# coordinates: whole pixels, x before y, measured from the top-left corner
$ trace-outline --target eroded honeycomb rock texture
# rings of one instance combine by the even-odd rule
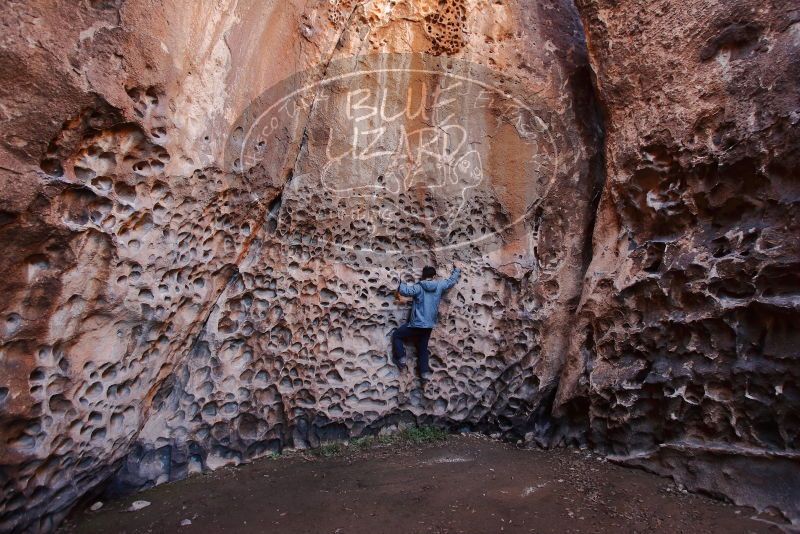
[[[548,439],[554,432],[543,415],[552,399],[565,348],[571,307],[578,298],[598,181],[599,130],[590,97],[584,41],[576,10],[567,2],[207,2],[92,1],[55,3],[44,1],[7,2],[2,9],[3,121],[2,156],[2,343],[0,347],[2,530],[50,530],[79,498],[110,479],[112,488],[142,487],[290,447],[306,447],[399,424],[430,421]],[[401,376],[388,359],[389,335],[409,310],[390,296],[398,275],[410,280],[429,262],[445,274],[456,260],[465,266],[465,277],[443,305],[440,327],[432,340],[434,379],[423,389],[411,370]],[[269,111],[276,99],[295,94],[299,97]]]
[[[417,422],[475,429],[546,446],[588,443],[711,491],[797,517],[789,498],[796,493],[797,373],[797,87],[797,31],[790,5],[740,5],[735,11],[697,3],[685,10],[667,1],[652,7],[564,1],[417,0],[237,2],[51,1],[8,1],[0,8],[2,93],[0,233],[3,301],[0,305],[0,531],[49,531],[85,494],[144,487],[291,447],[303,448]],[[390,295],[399,277],[412,280],[429,263],[445,276],[454,262],[464,266],[463,278],[442,303],[439,326],[431,339],[433,379],[423,388],[412,369],[400,374],[389,359],[389,335],[409,311]],[[597,107],[589,59],[604,112]]]
[[[584,414],[593,441],[621,459],[672,475],[692,489],[702,489],[800,521],[800,417],[798,306],[800,302],[800,209],[798,102],[800,16],[795,2],[611,2],[579,1],[607,123],[607,179],[595,228],[592,259],[578,311],[568,368],[558,399],[565,413]]]
[[[540,413],[552,400],[569,327],[570,308],[579,295],[593,198],[599,191],[595,149],[599,134],[588,93],[576,86],[587,79],[585,65],[570,62],[583,58],[575,11],[558,5],[523,15],[520,6],[484,5],[490,12],[471,24],[480,28],[493,23],[496,40],[478,31],[458,30],[466,51],[456,59],[439,57],[442,45],[424,6],[400,3],[389,11],[372,4],[356,10],[325,70],[325,78],[337,81],[314,87],[298,115],[304,119],[298,152],[270,152],[271,137],[247,134],[287,118],[273,111],[252,122],[255,111],[244,112],[232,159],[269,201],[266,217],[231,283],[219,297],[184,363],[159,389],[152,413],[116,482],[136,486],[182,477],[188,471],[244,461],[286,446],[311,447],[395,425],[438,421],[458,427],[498,431],[519,438],[531,433],[548,442],[554,433]],[[412,279],[424,264],[436,265],[444,276],[455,261],[465,266],[463,279],[447,298],[432,345],[434,377],[423,389],[413,370],[400,374],[389,357],[391,328],[403,323],[409,310],[391,296],[398,275]],[[441,161],[431,153],[451,150],[454,176],[439,175],[443,182],[419,186]],[[462,11],[448,5],[437,20],[452,16],[465,29],[469,22]],[[407,54],[406,41],[425,43],[426,56]],[[510,91],[521,99],[510,107],[499,96]],[[549,35],[542,21],[559,21],[561,29]],[[271,91],[256,108],[267,108],[274,97]],[[528,94],[527,84],[538,84],[539,94]],[[277,192],[262,188],[284,180]],[[551,51],[535,49],[542,42],[551,42]]]

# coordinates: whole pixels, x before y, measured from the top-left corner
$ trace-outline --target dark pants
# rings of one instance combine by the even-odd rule
[[[406,355],[404,344],[404,340],[413,339],[416,344],[418,356],[420,373],[429,373],[429,359],[428,344],[432,329],[430,328],[416,328],[404,325],[397,328],[392,335],[393,356],[396,362],[403,363]]]

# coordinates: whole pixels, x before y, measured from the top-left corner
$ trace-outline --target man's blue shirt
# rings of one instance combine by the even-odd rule
[[[402,296],[413,297],[412,314],[408,326],[415,328],[433,328],[437,322],[438,308],[443,292],[454,286],[459,279],[461,271],[456,267],[449,278],[441,280],[425,280],[412,284],[400,283],[398,290]]]

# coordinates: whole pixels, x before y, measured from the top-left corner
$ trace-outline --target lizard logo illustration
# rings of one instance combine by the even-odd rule
[[[532,205],[545,197],[560,177],[569,177],[576,157],[559,114],[547,113],[552,104],[529,92],[519,96],[515,83],[488,67],[466,61],[423,54],[374,54],[338,61],[295,74],[261,94],[233,125],[226,149],[226,163],[241,175],[241,186],[267,215],[273,234],[285,239],[305,239],[357,254],[412,254],[474,246],[486,250],[503,244],[502,235],[530,219]],[[504,182],[511,173],[523,186],[510,192]],[[394,238],[401,231],[412,231],[414,238],[403,241]],[[345,240],[335,228],[339,225],[351,231]],[[558,72],[543,73],[545,81]],[[282,190],[275,201],[274,189]]]
[[[426,221],[440,216],[450,221],[459,215],[468,201],[471,190],[479,186],[483,181],[484,175],[480,152],[469,147],[466,129],[459,125],[420,128],[412,132],[407,132],[402,124],[395,128],[388,124],[372,130],[361,131],[354,125],[350,148],[342,154],[335,155],[331,153],[331,140],[335,138],[335,133],[331,127],[326,153],[329,159],[320,172],[321,185],[328,191],[343,198],[351,198],[363,195],[411,196],[427,192],[444,201],[445,211],[419,216]],[[395,146],[390,151],[385,148],[387,139],[395,140]]]

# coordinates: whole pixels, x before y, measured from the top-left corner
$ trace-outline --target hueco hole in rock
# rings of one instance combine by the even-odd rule
[[[0,12],[0,532],[774,532],[800,530],[800,4],[792,0],[5,0]]]

